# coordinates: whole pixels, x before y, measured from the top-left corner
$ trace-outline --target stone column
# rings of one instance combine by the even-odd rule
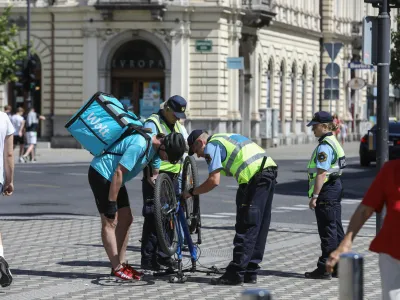
[[[97,30],[93,28],[84,28],[83,31],[83,97],[84,101],[85,101],[98,91],[98,54],[98,37],[99,35]]]
[[[228,93],[229,97],[228,118],[229,120],[228,131],[238,133],[241,131],[240,125],[240,121],[241,117],[239,106],[239,71],[232,69],[228,71]],[[232,21],[230,30],[228,56],[231,57],[239,57],[239,40],[241,39],[242,35],[241,36],[242,23],[236,19],[236,16]]]
[[[186,21],[181,21],[177,29],[171,31],[172,43],[171,51],[172,55],[171,62],[172,60],[171,69],[171,95],[179,94],[187,100],[189,96],[189,84],[190,86],[189,77],[189,49],[190,27],[190,22]]]

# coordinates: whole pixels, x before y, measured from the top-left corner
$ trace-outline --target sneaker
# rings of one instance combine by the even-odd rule
[[[12,282],[13,278],[7,262],[4,258],[5,257],[0,256],[0,273],[1,275],[0,280],[0,284],[2,287],[6,287],[10,285]]]
[[[26,162],[23,157],[19,157],[19,162],[21,163],[25,163]]]
[[[144,273],[142,272],[140,272],[136,270],[130,265],[128,263],[124,263],[121,265],[131,271],[133,278],[134,279],[139,280],[143,277]]]
[[[119,270],[115,271],[114,269],[113,271],[113,275],[123,280],[134,280],[132,272],[127,268],[123,266],[121,266]]]

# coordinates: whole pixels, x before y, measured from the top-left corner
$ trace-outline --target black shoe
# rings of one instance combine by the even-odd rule
[[[333,279],[334,278],[338,278],[338,271],[336,270],[334,270],[332,274]]]
[[[156,271],[160,271],[161,270],[161,266],[159,264],[151,263],[143,263],[142,261],[140,268],[144,270]]]
[[[318,268],[311,272],[305,272],[305,277],[311,279],[318,279],[327,280],[331,280],[332,277],[330,273],[325,272],[322,270]]]
[[[244,277],[244,283],[255,284],[257,283],[257,275],[249,275],[245,274]]]
[[[1,275],[0,280],[0,284],[2,287],[6,287],[10,285],[12,282],[13,278],[7,262],[4,258],[5,257],[0,256],[0,273]]]
[[[157,260],[157,261],[159,264],[168,268],[177,269],[178,267],[178,262],[174,259],[169,257],[167,258],[163,258],[159,257]]]
[[[210,284],[213,285],[242,285],[243,283],[243,281],[239,279],[232,279],[222,276],[218,278],[212,278]]]

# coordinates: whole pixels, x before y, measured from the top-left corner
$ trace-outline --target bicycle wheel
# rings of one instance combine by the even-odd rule
[[[198,178],[198,172],[196,163],[195,159],[191,156],[187,156],[184,162],[182,174],[182,190],[187,191],[193,187],[197,187],[199,185]],[[195,231],[200,223],[200,216],[199,195],[189,198],[184,202],[185,214],[188,224],[189,230],[191,234]]]
[[[170,256],[174,255],[177,249],[178,239],[178,231],[176,221],[177,217],[176,213],[177,209],[177,202],[175,192],[172,181],[167,174],[162,173],[157,176],[155,185],[154,204],[154,212],[158,242],[162,251],[167,255]]]

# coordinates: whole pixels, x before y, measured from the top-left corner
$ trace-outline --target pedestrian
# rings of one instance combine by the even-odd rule
[[[12,115],[11,109],[12,109],[10,105],[5,105],[4,108],[4,113],[6,113],[6,114],[10,119]]]
[[[234,176],[239,185],[236,196],[236,219],[233,258],[227,267],[225,272],[221,277],[211,279],[211,285],[234,285],[257,282],[257,275],[263,256],[270,224],[272,203],[277,174],[277,166],[273,159],[267,155],[263,149],[246,137],[239,134],[219,134],[209,135],[205,130],[195,130],[188,136],[189,155],[196,153],[198,157],[204,157],[208,165],[208,178],[201,185],[183,193],[181,198],[186,199],[196,195],[205,194],[220,184],[220,175]]]
[[[333,117],[333,123],[336,127],[336,128],[333,132],[333,133],[337,139],[340,132],[340,124],[342,123],[337,114],[334,114]]]
[[[13,144],[13,138],[14,128],[9,118],[6,113],[0,112],[0,182],[0,193],[5,196],[12,196],[14,189],[14,167]],[[11,273],[7,262],[4,257],[4,250],[2,242],[2,237],[0,233],[0,284],[3,288],[9,286],[12,282],[13,278]]]
[[[379,253],[379,265],[381,278],[382,296],[383,300],[400,300],[400,240],[399,236],[400,220],[400,199],[399,195],[400,187],[400,160],[396,159],[385,163],[379,172],[359,205],[351,218],[346,234],[343,240],[335,251],[331,253],[327,263],[327,272],[332,272],[339,260],[341,254],[347,252],[351,251],[353,241],[361,228],[374,212],[381,213],[384,206],[386,207],[386,215],[381,229],[371,243],[369,249],[374,252]]]
[[[36,153],[35,149],[37,142],[37,134],[39,126],[39,120],[43,120],[47,119],[43,116],[36,113],[34,108],[32,107],[29,111],[28,116],[27,114],[25,125],[26,127],[25,132],[26,130],[25,136],[28,147],[22,157],[26,163],[27,162],[29,161],[28,156],[31,155],[31,162],[36,162]]]
[[[176,268],[176,264],[175,260],[163,253],[159,247],[155,223],[154,208],[154,185],[151,181],[147,180],[151,172],[150,167],[146,167],[144,171],[144,177],[142,181],[143,204],[143,208],[142,212],[144,219],[141,242],[141,268],[144,269],[156,271],[160,270],[161,265],[171,268]],[[181,133],[185,139],[188,137],[187,131],[179,121],[186,118],[185,112],[187,103],[185,99],[178,94],[169,98],[165,103],[164,107],[156,113],[151,115],[144,123],[144,127],[149,128],[155,133],[161,133],[168,134],[172,132]],[[159,172],[168,174],[175,186],[175,191],[178,197],[180,196],[181,182],[180,178],[182,169],[182,160],[175,164],[162,160]]]
[[[25,161],[22,156],[23,156],[24,152],[24,138],[25,124],[25,120],[23,116],[24,110],[22,107],[18,107],[17,110],[16,114],[15,114],[11,117],[11,121],[13,125],[15,130],[14,133],[14,148],[18,145],[20,146],[19,153],[19,162],[25,162]]]
[[[101,233],[103,245],[110,261],[112,269],[111,274],[123,280],[140,279],[141,274],[128,265],[125,259],[130,227],[133,219],[127,191],[125,184],[139,174],[148,164],[152,166],[153,172],[152,177],[148,178],[149,181],[154,181],[158,174],[158,170],[160,166],[160,159],[169,161],[174,164],[181,159],[185,148],[185,141],[182,135],[177,133],[172,133],[168,135],[149,133],[142,133],[150,135],[149,147],[147,144],[145,137],[140,134],[134,134],[126,137],[108,150],[106,154],[94,157],[91,163],[88,173],[89,182],[95,198],[96,203],[101,219]]]
[[[315,210],[318,228],[318,232],[321,240],[321,245],[322,255],[318,258],[317,267],[314,271],[305,273],[305,278],[318,279],[326,279],[330,280],[332,276],[337,277],[337,272],[336,268],[332,274],[326,272],[326,262],[331,252],[334,251],[343,239],[344,233],[341,218],[341,202],[343,191],[341,178],[342,170],[346,166],[345,157],[345,153],[337,139],[334,137],[333,133],[337,128],[331,115],[325,111],[321,111],[316,113],[311,121],[307,126],[312,126],[312,130],[319,143],[313,152],[311,159],[308,164],[308,179],[309,183],[308,190],[309,206],[311,210]]]
[[[341,142],[343,146],[346,140],[347,134],[347,125],[343,122],[340,123],[341,141]]]

